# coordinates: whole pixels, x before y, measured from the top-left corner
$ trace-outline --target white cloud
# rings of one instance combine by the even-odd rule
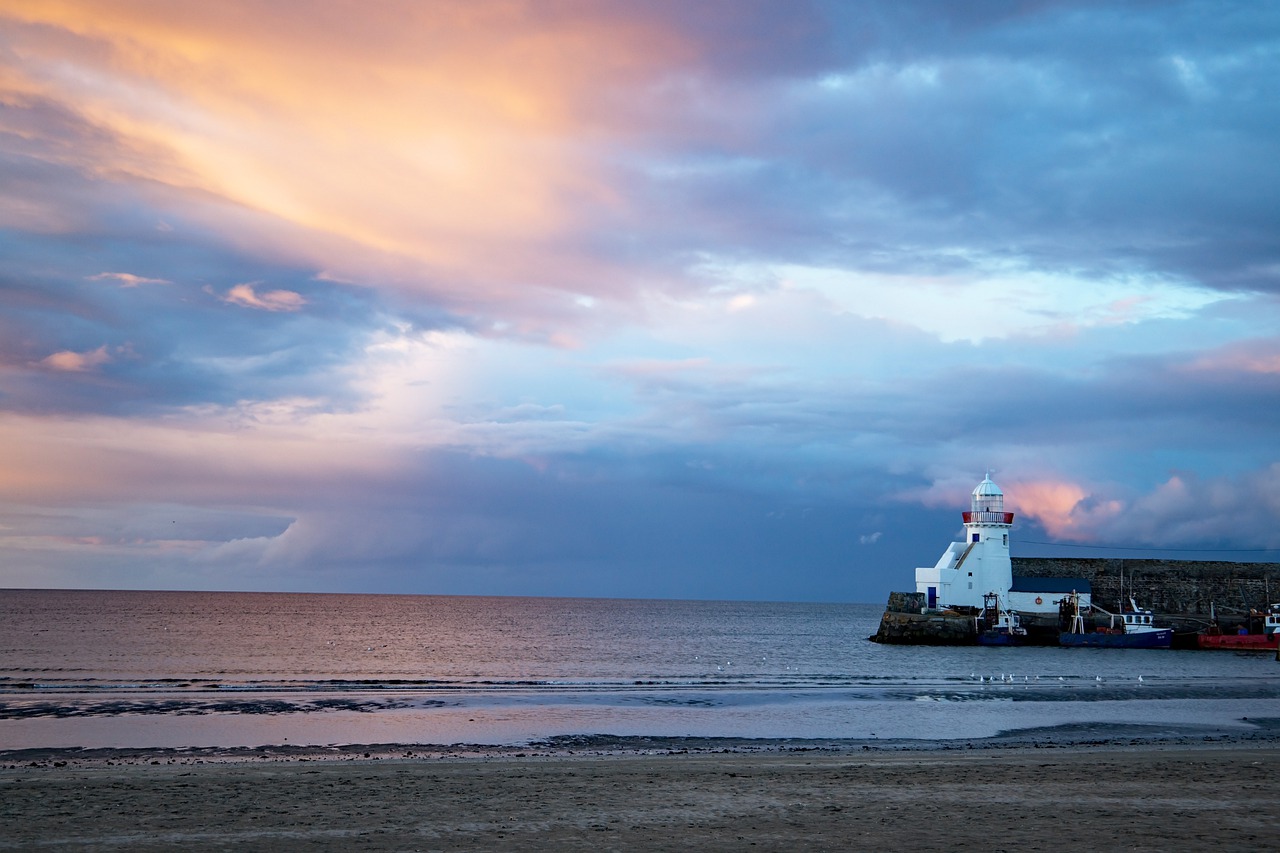
[[[856,270],[786,265],[774,268],[786,286],[817,291],[853,315],[921,329],[945,342],[966,341],[975,342],[1019,336],[1064,335],[1088,328],[1130,324],[1152,319],[1187,318],[1204,307],[1237,297],[1153,276],[1134,275],[1120,278],[1102,278],[1001,268],[999,264],[985,270],[949,276],[871,273]]]

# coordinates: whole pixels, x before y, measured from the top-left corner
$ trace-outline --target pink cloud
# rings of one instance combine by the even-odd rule
[[[1106,521],[1119,515],[1124,509],[1123,503],[1117,500],[1090,500],[1093,496],[1080,485],[1071,481],[1047,479],[1014,483],[1010,483],[1008,507],[1026,518],[1037,520],[1052,537],[1064,539],[1086,540],[1094,538],[1100,526]]]
[[[1006,509],[1014,512],[1019,519],[1037,521],[1050,536],[1065,540],[1090,541],[1098,538],[1100,531],[1125,511],[1125,504],[1119,500],[1099,498],[1079,483],[1050,477],[1039,479],[1006,481],[996,477],[1006,496]],[[903,499],[916,501],[929,507],[953,507],[958,511],[969,507],[969,495],[973,486],[973,480],[953,477],[935,482],[927,488],[903,493]]]
[[[52,354],[43,359],[38,363],[43,367],[53,370],[67,372],[86,372],[94,370],[104,364],[109,363],[112,359],[107,347],[103,345],[97,349],[85,352],[77,352],[66,350]]]
[[[146,284],[172,284],[169,280],[143,277],[128,273],[112,272],[105,272],[89,277],[89,280],[98,281],[114,280],[119,282],[122,287],[131,288]]]
[[[286,290],[273,290],[258,294],[251,283],[234,285],[223,299],[226,302],[256,309],[271,311],[298,311],[306,304],[306,300],[301,294]]]
[[[1049,480],[1009,484],[1009,506],[1025,518],[1036,520],[1055,539],[1124,547],[1147,545],[1173,547],[1210,540],[1224,540],[1271,548],[1280,543],[1274,520],[1280,516],[1280,462],[1258,470],[1228,477],[1203,478],[1191,473],[1175,473],[1146,492],[1119,497],[1102,488],[1087,489],[1073,482]]]
[[[1189,364],[1189,369],[1197,371],[1223,371],[1268,374],[1280,374],[1280,341],[1269,339],[1242,341],[1205,354]]]

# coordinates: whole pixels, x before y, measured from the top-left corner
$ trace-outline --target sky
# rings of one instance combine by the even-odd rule
[[[831,2],[740,0],[218,1],[0,0],[0,587],[269,590],[881,602],[959,537],[971,490],[989,471],[1015,513],[1014,556],[1145,556],[1280,561],[1280,6],[1254,2]]]

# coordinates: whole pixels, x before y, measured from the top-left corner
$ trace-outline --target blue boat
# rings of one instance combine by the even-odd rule
[[[1093,632],[1085,631],[1084,620],[1079,608],[1077,596],[1074,602],[1074,613],[1070,630],[1059,632],[1059,645],[1069,647],[1132,648],[1171,648],[1173,633],[1172,628],[1159,628],[1154,625],[1153,611],[1139,608],[1134,600],[1130,599],[1131,609],[1118,615],[1108,613],[1095,605],[1094,608],[1111,617],[1109,626],[1097,626]]]

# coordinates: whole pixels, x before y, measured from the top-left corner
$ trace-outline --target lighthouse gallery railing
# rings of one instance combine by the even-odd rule
[[[1010,512],[967,511],[963,513],[964,522],[967,524],[982,523],[1003,524],[1010,525],[1013,523],[1014,513]]]

